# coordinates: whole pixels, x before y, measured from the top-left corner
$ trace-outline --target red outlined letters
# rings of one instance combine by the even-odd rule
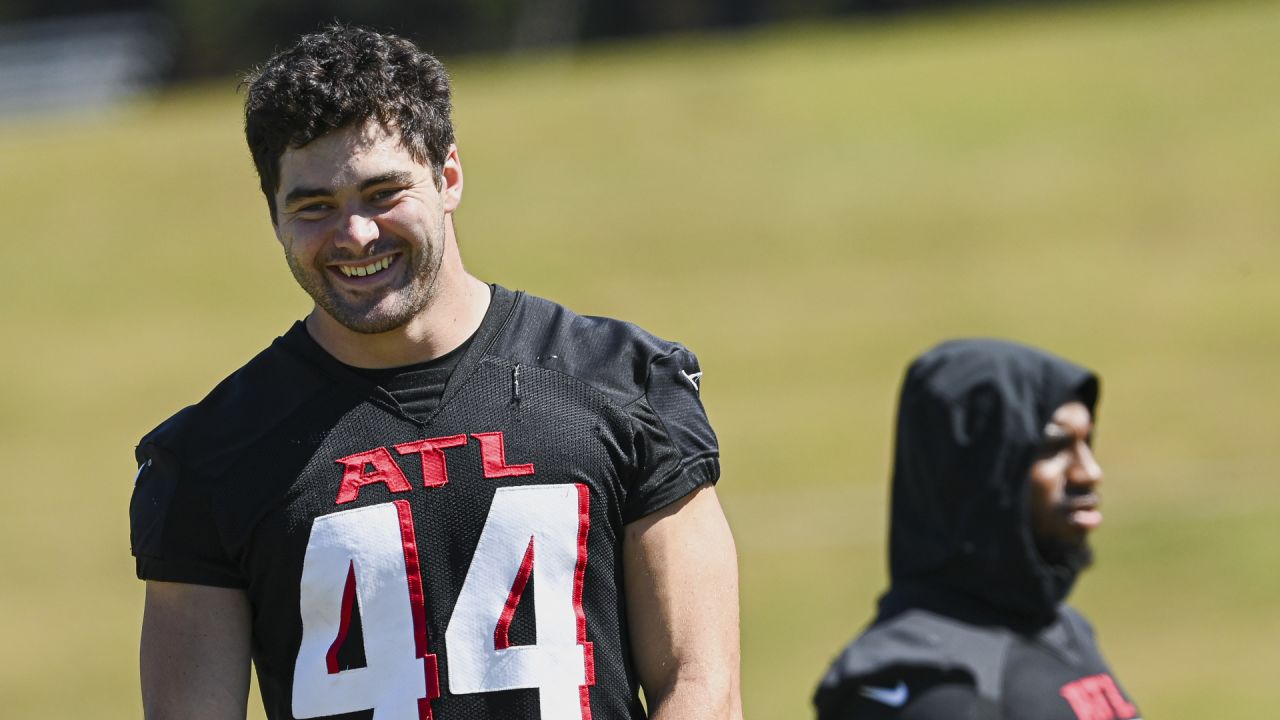
[[[480,442],[484,477],[491,479],[519,476],[531,475],[535,473],[533,464],[507,465],[506,458],[504,436],[502,432],[491,432],[487,433],[473,433],[472,437]]]
[[[399,444],[394,446],[398,453],[405,455],[416,453],[421,455],[422,468],[424,481],[424,487],[440,487],[446,485],[448,481],[448,475],[444,449],[465,445],[468,440],[466,434],[459,434],[450,436],[431,438],[413,442]]]
[[[402,443],[393,446],[399,455],[404,456],[417,454],[421,460],[422,486],[426,488],[438,488],[447,485],[449,478],[445,449],[463,447],[474,437],[479,443],[481,470],[484,478],[491,479],[526,476],[536,474],[533,463],[507,464],[504,432],[490,432],[443,436]],[[363,487],[381,482],[390,493],[410,492],[411,485],[405,473],[385,446],[339,458],[335,462],[343,467],[343,473],[335,503],[339,505],[355,501]]]
[[[1060,689],[1060,694],[1070,705],[1073,711],[1080,720],[1126,720],[1136,717],[1138,709],[1125,698],[1110,675],[1103,673],[1085,677],[1067,684]]]
[[[407,479],[386,448],[381,447],[340,458],[335,462],[345,466],[336,504],[342,504],[354,501],[357,497],[361,487],[375,483],[385,483],[389,492],[405,492],[411,490]],[[371,466],[373,470],[366,472],[366,466]]]

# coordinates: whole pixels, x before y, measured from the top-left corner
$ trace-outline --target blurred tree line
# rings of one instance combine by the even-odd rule
[[[751,26],[775,21],[838,15],[865,15],[886,18],[941,8],[980,5],[1059,2],[1063,0],[468,0],[166,0],[0,0],[0,24],[70,16],[142,11],[162,19],[172,40],[172,80],[244,71],[293,38],[334,19],[393,32],[413,38],[430,51],[445,56],[474,52],[512,51],[569,46],[581,42],[673,32]]]

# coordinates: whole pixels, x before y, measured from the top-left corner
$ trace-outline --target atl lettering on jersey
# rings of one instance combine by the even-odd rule
[[[335,462],[344,467],[336,502],[339,506],[357,499],[361,487],[382,482],[391,493],[408,492],[412,486],[402,470],[386,447],[377,448],[339,458]],[[429,488],[442,487],[449,482],[446,449],[464,446],[469,442],[468,434],[456,434],[394,445],[395,450],[400,456],[418,454],[421,459],[422,487]],[[531,463],[510,465],[506,463],[504,433],[500,431],[470,434],[480,445],[483,478],[492,479],[532,475],[536,471]]]
[[[1127,700],[1110,675],[1101,673],[1076,680],[1063,686],[1060,691],[1061,696],[1070,704],[1072,709],[1080,720],[1128,720],[1135,719],[1137,715],[1137,708]]]

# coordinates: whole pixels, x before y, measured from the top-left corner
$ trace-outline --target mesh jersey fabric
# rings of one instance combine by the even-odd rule
[[[304,622],[300,617],[320,590],[304,583],[320,530],[349,510],[400,513],[405,560],[387,572],[409,577],[409,587],[359,581],[377,575],[355,548],[340,618],[331,631],[329,677],[306,678],[322,685],[353,677],[351,666],[382,652],[370,623],[386,622],[364,610],[403,592],[416,598],[414,628],[428,678],[417,716],[453,720],[544,717],[540,688],[452,692],[466,685],[460,658],[453,668],[446,636],[452,616],[472,610],[458,601],[466,583],[500,584],[508,606],[486,643],[490,652],[553,642],[550,617],[538,619],[556,548],[553,540],[535,545],[536,526],[518,547],[502,547],[500,560],[520,562],[524,579],[487,575],[477,553],[494,515],[521,528],[520,504],[497,504],[523,488],[540,498],[560,487],[577,493],[578,568],[571,567],[578,653],[586,667],[569,669],[584,678],[575,717],[643,717],[627,636],[621,562],[623,526],[719,479],[718,446],[697,392],[698,361],[691,351],[617,320],[580,316],[546,300],[494,286],[490,308],[429,417],[410,417],[384,390],[299,338],[299,325],[193,405],[142,438],[136,453],[141,468],[131,504],[131,537],[139,578],[245,588],[253,608],[253,656],[268,717],[293,718],[300,702],[295,681],[302,673]],[[313,716],[371,717],[375,702],[362,707]],[[365,523],[351,526],[356,534],[372,532]]]

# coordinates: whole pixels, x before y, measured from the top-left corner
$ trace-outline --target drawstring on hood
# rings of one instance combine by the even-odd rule
[[[953,608],[958,595],[979,615],[1004,618],[1010,613],[1033,625],[1049,623],[1070,591],[1078,571],[1047,564],[1036,548],[1029,517],[1029,471],[1043,438],[1043,430],[1059,406],[1078,399],[1094,413],[1100,385],[1094,373],[1040,350],[1000,340],[957,340],[941,344],[918,358],[908,369],[900,396],[893,475],[890,544],[891,590],[881,599],[881,619],[908,607],[931,606],[930,596]]]

